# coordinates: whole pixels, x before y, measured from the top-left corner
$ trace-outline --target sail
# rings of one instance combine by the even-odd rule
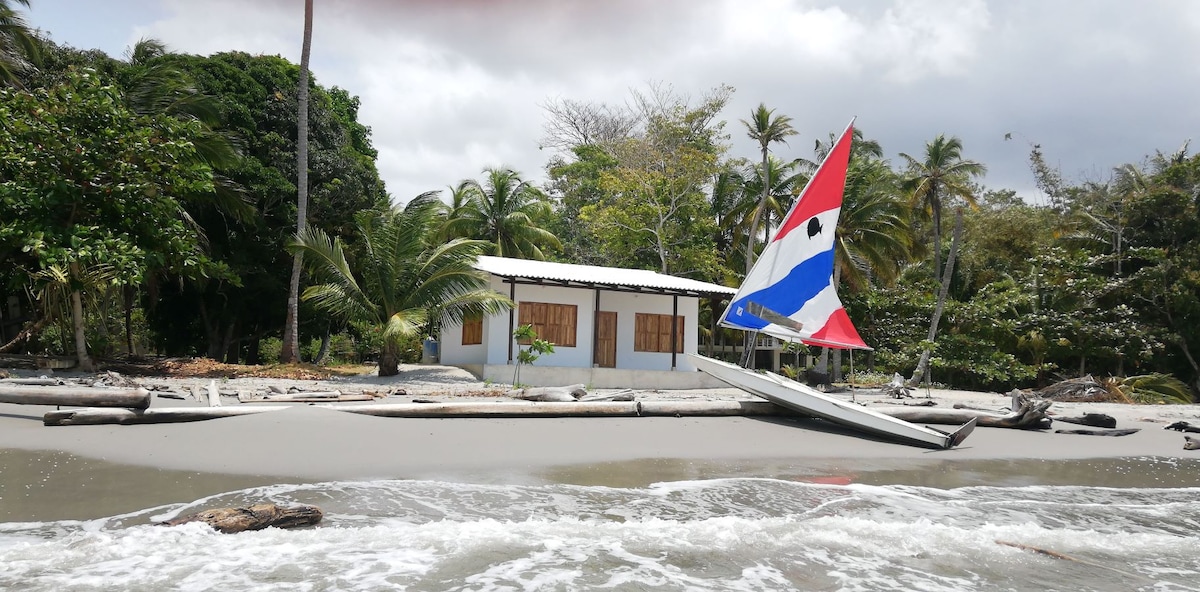
[[[723,326],[765,333],[787,340],[799,340],[807,344],[847,349],[869,349],[858,334],[842,306],[833,283],[835,234],[841,207],[853,133],[853,120],[832,148],[786,216],[776,235],[766,247],[746,277],[720,321]]]

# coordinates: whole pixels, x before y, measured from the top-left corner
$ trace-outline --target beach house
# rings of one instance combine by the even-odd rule
[[[542,355],[534,364],[521,367],[520,382],[527,385],[556,386],[581,383],[593,388],[709,388],[726,386],[694,368],[685,354],[698,352],[700,299],[727,300],[736,290],[718,285],[650,271],[482,256],[475,267],[489,274],[491,287],[518,303],[510,312],[442,326],[439,345],[440,363],[464,368],[484,380],[512,383],[519,345],[512,337],[513,330],[522,325],[532,325],[540,338],[554,343],[554,352]]]

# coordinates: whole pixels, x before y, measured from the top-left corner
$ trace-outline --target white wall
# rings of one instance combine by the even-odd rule
[[[671,353],[634,352],[635,313],[672,314],[672,296],[615,292],[602,292],[600,302],[601,310],[617,311],[617,368],[643,370],[671,370]],[[684,317],[684,331],[681,337],[684,352],[675,354],[677,370],[695,370],[686,357],[685,353],[697,353],[698,299],[693,297],[678,297],[678,314]]]
[[[556,344],[554,353],[541,355],[534,365],[541,367],[591,368],[593,360],[593,335],[596,292],[592,289],[518,284],[514,300],[519,303],[523,301],[575,305],[577,309],[577,331],[575,348]],[[617,368],[636,370],[671,370],[671,353],[637,352],[633,351],[635,313],[672,314],[672,296],[616,292],[600,290],[600,311],[617,311]],[[510,342],[508,312],[484,318],[482,345],[461,346],[462,325],[443,325],[441,333],[440,362],[449,365],[507,365]],[[686,357],[685,353],[697,353],[698,299],[693,297],[678,297],[678,314],[684,317],[684,333],[681,337],[684,352],[676,355],[677,370],[695,370]],[[494,275],[489,282],[491,288],[505,295],[510,295],[510,286]]]

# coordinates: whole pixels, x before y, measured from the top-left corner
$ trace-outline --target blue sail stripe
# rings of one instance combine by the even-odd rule
[[[750,314],[747,309],[747,303],[753,301],[781,314],[790,316],[796,313],[808,302],[828,286],[832,280],[834,249],[830,249],[816,254],[795,267],[784,277],[772,284],[735,301],[730,306],[726,321],[751,330],[761,329],[770,323]],[[806,332],[814,331],[820,327],[805,327]]]

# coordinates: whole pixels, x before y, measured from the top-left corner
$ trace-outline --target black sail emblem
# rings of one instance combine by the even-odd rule
[[[822,226],[818,218],[814,217],[809,220],[807,227],[807,233],[809,238],[811,238],[818,234],[822,233]]]

